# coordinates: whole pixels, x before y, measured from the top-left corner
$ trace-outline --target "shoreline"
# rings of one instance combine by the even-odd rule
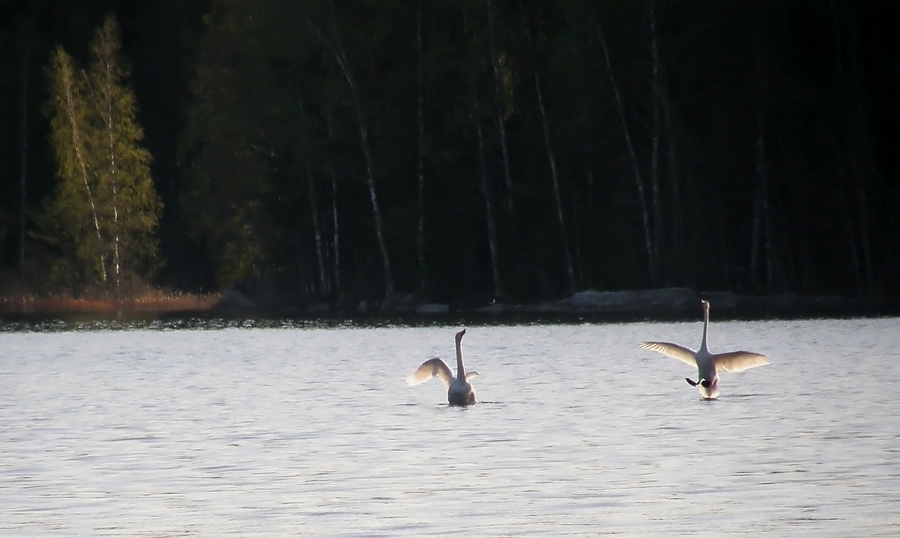
[[[139,313],[156,314],[214,310],[222,301],[222,294],[197,294],[165,293],[158,290],[142,295],[123,299],[107,298],[74,298],[62,296],[44,297],[30,295],[12,296],[0,296],[0,320],[17,316],[44,316],[48,317],[78,315],[116,316],[125,313]]]
[[[900,316],[900,299],[849,298],[834,296],[800,296],[793,294],[757,296],[740,295],[727,292],[702,292],[681,288],[664,289],[608,292],[589,290],[580,292],[566,299],[536,303],[493,303],[481,306],[452,306],[447,304],[417,302],[413,296],[405,296],[390,304],[361,302],[354,308],[341,308],[323,303],[311,303],[305,306],[287,305],[260,305],[246,297],[237,303],[230,299],[231,293],[198,295],[155,292],[128,300],[19,297],[0,297],[0,322],[79,319],[95,320],[204,318],[315,321],[344,321],[366,323],[394,322],[404,324],[463,322],[484,323],[689,321],[699,319],[700,298],[710,300],[715,317],[720,320],[751,320],[819,318],[885,317]]]

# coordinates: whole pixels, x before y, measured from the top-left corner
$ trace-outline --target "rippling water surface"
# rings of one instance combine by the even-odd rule
[[[647,338],[698,346],[702,323],[666,323],[470,326],[462,345],[467,367],[481,372],[474,382],[480,403],[467,409],[447,407],[446,391],[437,379],[410,389],[403,381],[426,357],[453,358],[453,337],[458,327],[311,328],[294,325],[268,328],[92,330],[0,333],[0,536],[25,536],[509,536],[900,536],[900,319],[712,322],[711,350],[747,349],[769,355],[772,365],[722,377],[718,401],[705,401],[682,379],[697,373],[682,363],[635,347]]]

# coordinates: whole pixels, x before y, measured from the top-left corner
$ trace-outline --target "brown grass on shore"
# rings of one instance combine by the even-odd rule
[[[0,313],[13,314],[43,314],[47,315],[58,314],[91,313],[102,314],[120,312],[146,312],[150,313],[191,312],[212,310],[222,299],[222,294],[188,294],[158,290],[148,290],[132,297],[120,297],[117,301],[114,297],[94,298],[75,298],[63,295],[46,297],[28,295],[0,296]]]

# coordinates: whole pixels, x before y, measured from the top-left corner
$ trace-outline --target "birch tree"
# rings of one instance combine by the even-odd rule
[[[316,249],[316,258],[318,263],[319,293],[323,294],[329,292],[329,285],[327,277],[325,256],[323,248],[322,228],[319,217],[315,183],[309,161],[311,157],[311,150],[305,111],[302,96],[298,95],[297,99],[300,116],[300,145],[304,155],[304,161],[303,165],[308,191],[310,213],[313,225]]]
[[[476,65],[473,60],[471,64],[471,80],[473,107],[472,119],[475,125],[477,136],[477,150],[480,181],[479,185],[484,201],[490,257],[494,299],[500,299],[503,294],[503,286],[499,266],[499,253],[497,227],[494,218],[494,213],[490,188],[487,177],[487,167],[485,155],[485,145],[483,128],[481,116],[481,106],[478,91],[478,79]],[[463,18],[466,38],[469,39],[468,24],[465,8],[463,8]]]
[[[143,132],[136,120],[136,101],[133,93],[124,82],[129,68],[122,58],[120,32],[117,21],[111,16],[106,18],[91,47],[93,60],[89,78],[92,100],[96,113],[98,176],[104,218],[108,223],[104,251],[110,258],[115,287],[118,291],[125,271],[132,275],[135,270],[156,259],[158,255],[158,244],[155,234],[162,205],[153,186],[149,167],[152,156],[139,143],[143,138]]]
[[[654,257],[654,250],[648,210],[644,186],[632,140],[631,133],[625,115],[625,111],[619,88],[612,70],[612,66],[607,45],[599,20],[595,21],[596,30],[602,51],[606,69],[615,98],[618,114],[621,124],[626,145],[632,166],[640,204],[645,244],[651,285],[656,285],[656,263]]]
[[[107,284],[111,270],[116,292],[124,276],[134,276],[151,269],[159,254],[155,235],[161,204],[150,178],[150,153],[139,145],[144,133],[136,121],[136,105],[133,93],[124,83],[129,69],[122,59],[118,25],[110,16],[96,35],[91,47],[92,63],[89,73],[77,68],[69,55],[61,48],[57,48],[50,68],[51,88],[51,141],[58,164],[58,182],[55,193],[39,218],[43,233],[67,251],[75,253],[80,266],[80,272],[87,280]]]
[[[90,114],[87,98],[87,81],[83,72],[76,67],[73,60],[61,47],[56,47],[49,70],[51,98],[51,144],[57,165],[57,182],[55,194],[45,205],[44,210],[38,217],[38,224],[42,234],[76,259],[84,276],[90,280],[97,279],[104,283],[107,279],[102,244],[102,231],[96,196],[98,181],[94,163],[88,160],[95,156],[90,138],[94,133],[89,124]]]
[[[377,239],[382,260],[385,283],[385,295],[388,302],[392,300],[395,294],[390,258],[384,231],[383,220],[381,209],[375,187],[375,180],[374,161],[370,144],[368,126],[360,95],[360,89],[345,52],[337,30],[333,3],[329,2],[329,8],[331,17],[330,36],[326,36],[322,30],[306,16],[306,22],[309,29],[330,53],[340,68],[349,88],[352,106],[356,118],[359,135],[359,144],[364,156],[366,171],[366,178],[372,207]]]
[[[494,82],[497,101],[496,106],[496,119],[501,147],[504,177],[507,189],[507,203],[510,220],[514,219],[515,211],[512,178],[510,167],[509,144],[506,129],[506,123],[507,109],[504,103],[503,78],[501,71],[501,62],[500,53],[495,42],[495,34],[494,15],[491,0],[485,0],[488,23],[488,51],[494,77]]]
[[[531,34],[531,23],[522,7],[524,21],[526,26],[526,34],[532,52],[533,74],[537,101],[540,114],[545,150],[547,155],[553,192],[563,251],[565,256],[569,293],[574,294],[576,290],[576,286],[572,259],[562,203],[555,155],[551,141],[549,121],[541,87],[541,80],[538,67],[537,52]]]

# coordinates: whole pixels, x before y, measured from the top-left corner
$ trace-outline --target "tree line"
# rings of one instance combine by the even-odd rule
[[[470,302],[559,298],[584,289],[627,289],[675,286],[753,293],[834,293],[857,296],[896,295],[899,257],[897,161],[890,140],[897,121],[898,49],[884,20],[888,2],[742,1],[721,4],[682,0],[609,1],[441,0],[415,2],[322,0],[203,0],[137,7],[115,2],[73,2],[59,26],[73,31],[68,48],[93,65],[79,77],[95,100],[102,94],[96,49],[113,12],[123,26],[119,78],[112,82],[125,121],[120,152],[109,152],[110,117],[94,104],[85,134],[99,161],[91,164],[100,208],[92,215],[71,134],[72,117],[60,112],[61,50],[49,37],[65,34],[25,6],[3,20],[4,47],[16,60],[2,82],[10,134],[4,141],[2,262],[9,275],[33,262],[56,269],[40,276],[68,286],[116,287],[122,270],[132,277],[190,289],[223,289],[246,281],[268,281],[297,300],[391,299],[413,291],[424,300]]]

